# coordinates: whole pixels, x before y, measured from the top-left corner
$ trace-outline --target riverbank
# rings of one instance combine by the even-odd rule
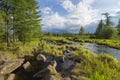
[[[100,39],[73,39],[73,41],[75,41],[85,43],[83,42],[96,43],[101,45],[105,45],[113,48],[120,49],[120,40],[114,40]]]
[[[17,57],[17,58],[13,60],[5,61],[2,60],[2,64],[0,64],[0,66],[7,66],[11,65],[5,63],[10,63],[11,61],[14,65],[17,59],[23,59],[24,61],[20,63],[21,64],[16,67],[13,67],[9,73],[2,74],[1,72],[0,76],[6,77],[6,80],[12,75],[18,77],[14,80],[53,80],[57,80],[58,78],[61,80],[119,80],[120,78],[120,62],[109,54],[105,54],[96,55],[98,54],[93,54],[88,50],[84,49],[81,44],[81,42],[79,46],[76,46],[72,45],[72,41],[71,41],[68,39],[62,37],[58,37],[58,40],[56,37],[52,38],[47,37],[50,39],[45,38],[41,39],[40,40],[36,47],[31,51],[31,55],[27,55],[27,54],[22,57]],[[0,71],[3,70],[5,70],[1,67],[0,69]],[[19,55],[19,54],[20,53],[16,54]],[[32,47],[34,47],[33,45]]]

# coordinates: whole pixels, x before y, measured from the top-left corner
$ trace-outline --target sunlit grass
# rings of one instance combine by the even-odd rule
[[[82,60],[80,64],[79,62],[73,70],[72,69],[72,74],[78,77],[81,76],[83,76],[89,78],[91,80],[118,80],[120,79],[119,75],[120,77],[120,73],[119,69],[120,71],[120,66],[119,61],[114,58],[108,54],[103,53],[103,54],[100,55],[92,54],[88,51],[87,52],[81,49],[79,52],[79,50],[74,53],[76,56],[82,57]]]
[[[24,45],[21,43],[20,42],[16,43],[16,46],[12,46],[8,48],[5,45],[7,44],[3,43],[0,46],[0,55],[5,56],[6,59],[15,59],[20,58],[26,54],[33,54],[33,56],[38,54],[41,53],[47,55],[51,55],[55,57],[62,56],[63,56],[65,51],[68,49],[72,51],[74,53],[69,56],[72,60],[76,62],[74,67],[71,72],[71,75],[76,76],[77,80],[82,80],[80,79],[87,80],[120,80],[120,61],[119,61],[115,58],[108,54],[104,53],[100,54],[101,55],[93,54],[89,51],[83,48],[82,46],[76,47],[72,45],[69,45],[70,42],[75,40],[72,38],[56,37],[46,37],[39,40],[35,41],[34,41],[27,43]],[[102,44],[113,47],[119,48],[120,47],[119,43],[120,44],[119,40],[108,40],[90,39],[82,39],[76,38],[78,42],[92,42],[100,44]],[[39,49],[37,51],[33,51],[33,48],[36,47]],[[75,61],[78,60],[80,59],[80,61],[79,63]],[[58,45],[59,41],[61,44],[62,45]],[[67,46],[63,45],[65,44],[69,44]]]

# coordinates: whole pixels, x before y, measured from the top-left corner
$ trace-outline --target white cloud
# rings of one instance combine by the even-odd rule
[[[83,3],[88,4],[88,5],[93,3],[95,0],[83,0]]]
[[[112,9],[110,12],[110,16],[114,16],[112,17],[117,16],[119,15],[116,13],[120,12],[120,9],[118,8],[114,8],[116,9]]]
[[[75,8],[76,6],[72,4],[72,1],[70,0],[65,0],[63,1],[62,2],[62,7],[68,11],[68,12],[72,12]]]
[[[52,8],[46,7],[41,10],[44,15],[49,15],[53,13],[54,12],[50,9]]]
[[[81,25],[85,26],[83,25],[87,25],[93,22],[97,19],[97,10],[92,8],[91,5],[94,1],[95,0],[84,0],[79,2],[78,4],[74,5],[71,0],[66,0],[62,2],[62,7],[68,12],[68,16],[66,17],[70,20],[67,20],[73,23],[74,24]]]
[[[67,21],[66,20],[65,18],[61,16],[56,12],[56,13],[51,14],[53,15],[49,15],[44,17],[42,22],[43,24],[43,29],[47,29],[47,30],[52,28],[63,29],[65,25],[63,24]]]
[[[45,15],[47,16],[43,17],[43,21],[42,22],[44,26],[43,25],[43,30],[47,30],[47,31],[52,28],[53,29],[66,29],[70,31],[74,30],[75,32],[75,29],[77,33],[80,30],[78,29],[81,25],[83,26],[87,25],[93,22],[95,22],[95,21],[97,18],[97,10],[93,9],[91,6],[91,4],[95,1],[93,0],[85,0],[81,1],[77,4],[76,5],[71,2],[73,1],[69,0],[64,0],[63,2],[62,0],[61,6],[69,13],[65,16],[59,16],[61,15],[57,12],[53,13],[53,11],[48,7],[44,8],[43,11],[44,14],[51,14],[49,15]]]
[[[74,33],[78,32],[81,25],[83,26],[87,26],[90,25],[90,28],[89,28],[90,30],[92,26],[91,25],[95,25],[98,20],[102,18],[102,19],[106,19],[101,17],[104,17],[100,14],[107,11],[106,10],[112,15],[110,16],[115,16],[118,14],[116,13],[120,11],[120,9],[114,8],[115,9],[110,8],[109,10],[109,4],[108,6],[105,3],[104,7],[106,5],[107,7],[105,9],[100,5],[99,8],[94,9],[92,5],[95,1],[95,4],[97,0],[79,0],[79,2],[75,4],[72,3],[72,0],[62,0],[62,3],[60,0],[61,3],[61,7],[65,9],[67,11],[67,15],[62,16],[59,12],[51,11],[53,10],[49,7],[46,7],[42,9],[42,13],[44,14],[43,17],[42,21],[43,27],[42,26],[43,31],[50,31],[51,29],[55,30],[57,29],[64,30],[72,32],[74,31]],[[102,0],[101,3],[102,3],[106,0]],[[98,1],[97,3],[99,3]],[[93,23],[95,24],[92,24]]]

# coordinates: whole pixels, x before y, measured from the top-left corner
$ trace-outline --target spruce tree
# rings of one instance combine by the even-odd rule
[[[100,20],[100,21],[97,28],[95,33],[96,37],[100,38],[101,36],[102,38],[102,31],[104,27],[104,25],[103,20]]]
[[[79,33],[81,35],[83,35],[85,32],[83,26],[81,26]]]
[[[23,26],[19,26],[18,32],[18,36],[19,40],[23,42],[24,44],[26,41],[30,41],[34,35],[36,33],[40,32],[40,20],[39,11],[37,10],[39,10],[37,5],[37,1],[35,0],[26,0],[25,4],[26,2],[26,7],[24,12],[23,10],[24,14],[21,14],[25,17],[23,17],[23,21],[21,25]]]
[[[39,10],[38,4],[36,0],[18,0],[20,1],[16,0],[1,0],[0,3],[0,13],[1,11],[4,15],[1,16],[3,17],[5,24],[5,31],[4,29],[6,36],[6,40],[8,48],[10,46],[10,42],[13,41],[13,42],[20,41],[24,43],[27,41],[30,41],[32,38],[33,37],[40,33],[40,21],[41,21],[39,13],[41,11],[37,11]],[[11,37],[11,41],[10,38],[10,37]],[[12,37],[10,36],[12,36],[14,37]]]
[[[2,16],[3,14],[1,11],[0,16],[0,41],[3,41],[3,38],[5,33],[4,28],[5,24]]]
[[[5,37],[7,44],[8,48],[10,45],[10,35],[11,23],[11,19],[12,21],[11,16],[12,11],[11,10],[12,6],[12,2],[11,4],[12,0],[1,0],[0,3],[0,13],[1,11],[4,15],[3,14],[5,25],[5,33],[6,39]]]
[[[117,27],[116,27],[118,31],[118,32],[120,36],[120,19],[119,19]]]

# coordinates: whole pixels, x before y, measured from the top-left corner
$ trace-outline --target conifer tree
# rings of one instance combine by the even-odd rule
[[[97,28],[95,33],[96,37],[100,37],[98,38],[102,37],[101,33],[102,35],[102,31],[104,27],[104,25],[103,20],[100,20],[100,21]]]
[[[118,31],[118,32],[120,36],[120,19],[119,19],[117,27],[116,27]]]
[[[23,42],[24,44],[26,41],[30,41],[34,34],[40,32],[40,18],[37,4],[36,0],[26,0],[25,4],[26,2],[26,6],[25,11],[22,12],[25,13],[21,15],[25,16],[23,18],[23,20],[22,25],[21,23],[18,29],[18,36],[19,40]]]
[[[33,37],[40,33],[40,21],[41,21],[39,13],[40,13],[37,1],[35,0],[18,0],[20,1],[16,0],[1,0],[0,3],[0,12],[1,12],[5,15],[2,15],[3,19],[5,23],[5,30],[4,30],[6,34],[6,40],[8,48],[10,46],[10,42],[13,41],[13,42],[20,41],[24,43],[24,45],[26,41],[30,41]],[[11,36],[12,36],[13,36],[12,38]],[[10,40],[10,36],[11,38]]]
[[[1,0],[0,3],[0,12],[3,13],[2,17],[4,17],[5,27],[5,33],[6,39],[5,37],[7,44],[8,48],[10,45],[10,36],[11,22],[11,15],[12,11],[11,10],[12,6],[11,2],[13,1],[11,0]]]
[[[83,35],[85,32],[83,26],[81,26],[79,33],[81,35]]]

